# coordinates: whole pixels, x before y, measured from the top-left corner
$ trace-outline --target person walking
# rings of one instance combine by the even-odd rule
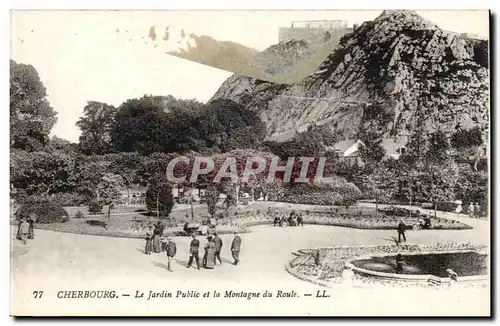
[[[197,269],[200,269],[199,262],[199,251],[200,243],[196,236],[194,232],[192,235],[192,240],[190,244],[190,255],[189,260],[187,266],[189,269],[193,261],[193,259],[196,261]]]
[[[476,202],[474,206],[474,213],[475,211],[476,218],[480,218],[481,213],[479,212],[481,211],[478,202]]]
[[[215,253],[214,251],[215,258],[215,262],[216,264],[218,259],[221,266],[222,264],[222,260],[220,254],[223,244],[222,240],[218,235],[216,231],[214,234],[214,239]]]
[[[237,265],[239,262],[239,255],[241,247],[241,239],[237,232],[235,230],[234,235],[234,236],[231,247],[232,256],[234,260],[234,263],[232,264]]]
[[[403,239],[405,243],[406,241],[405,232],[406,230],[406,226],[402,220],[400,220],[397,228],[398,234],[398,243],[401,243],[401,235]]]
[[[152,238],[150,234],[148,233],[146,233],[146,239],[145,237],[146,242],[145,247],[145,254],[150,255],[153,249]]]
[[[20,238],[24,245],[25,243],[26,245],[29,232],[29,223],[25,220],[27,219],[23,218],[20,225]]]
[[[462,203],[463,202],[459,201],[458,200],[457,205],[455,209],[455,213],[457,214],[457,218],[458,218],[463,209],[462,207]]]
[[[206,269],[211,269],[215,268],[215,244],[214,244],[212,236],[208,236],[210,237],[207,237],[207,242],[204,248],[205,250],[204,260],[203,264]]]
[[[468,211],[469,217],[472,217],[470,218],[474,217],[474,208],[475,208],[472,202],[470,202],[470,205],[468,207]]]
[[[30,217],[29,216],[27,221],[29,226],[28,239],[34,239],[34,220]]]
[[[171,236],[167,237],[167,241],[168,241],[165,247],[166,251],[168,264],[167,265],[167,270],[171,272],[173,272],[172,267],[172,263],[176,254],[177,248],[176,249],[176,244],[173,242]]]

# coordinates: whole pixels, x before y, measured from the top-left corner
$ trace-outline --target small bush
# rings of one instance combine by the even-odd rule
[[[97,227],[107,228],[107,223],[103,221],[95,220],[88,220],[90,221],[86,221],[86,224],[93,226],[99,226]]]
[[[84,218],[85,217],[83,213],[80,211],[79,210],[76,214],[75,218],[80,219]]]
[[[35,223],[45,224],[54,223],[61,223],[69,221],[69,215],[59,203],[53,201],[47,200],[38,202],[34,201],[29,201],[20,206],[15,215],[17,219],[32,217],[34,218]]]
[[[89,212],[94,213],[102,213],[102,210],[103,206],[99,201],[95,200],[94,200],[89,203]]]

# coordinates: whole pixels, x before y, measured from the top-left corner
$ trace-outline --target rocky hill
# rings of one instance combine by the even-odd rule
[[[417,129],[429,134],[439,128],[449,133],[461,128],[468,129],[478,125],[485,131],[488,125],[489,93],[488,42],[461,34],[445,31],[411,11],[385,11],[373,21],[364,23],[351,33],[342,37],[338,45],[317,68],[315,72],[298,82],[290,84],[277,84],[235,74],[224,83],[212,98],[226,98],[246,105],[259,113],[267,125],[268,139],[285,140],[297,132],[305,131],[310,124],[322,125],[326,124],[344,137],[355,137],[364,132],[374,132],[382,138],[410,132]]]

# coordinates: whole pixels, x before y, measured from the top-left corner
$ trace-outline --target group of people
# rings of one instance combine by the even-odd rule
[[[476,202],[475,204],[472,202],[470,202],[470,204],[468,207],[468,211],[469,217],[474,218],[479,218],[481,215],[481,209],[480,205]]]
[[[204,247],[204,254],[202,260],[202,266],[207,269],[214,269],[218,260],[220,266],[222,263],[221,252],[223,245],[222,239],[218,235],[216,231],[213,236],[211,235],[207,236],[207,241]],[[186,267],[190,268],[194,260],[198,269],[200,269],[200,242],[197,238],[195,233],[192,233],[192,238],[189,249],[189,260]],[[177,252],[176,244],[173,242],[172,237],[168,236],[166,241],[161,248],[166,252],[168,261],[167,266],[167,270],[172,271],[172,262]],[[241,245],[241,237],[235,231],[231,247],[232,256],[234,260],[233,264],[236,265],[240,262],[239,256]],[[157,238],[147,235],[146,240],[145,253],[150,255],[152,251],[157,252],[161,251],[155,251],[155,241],[161,242],[159,236]]]
[[[273,226],[280,226],[284,227],[289,226],[303,226],[303,218],[302,213],[297,213],[296,211],[292,211],[288,216],[284,213],[276,212],[274,212]]]
[[[158,253],[159,253],[165,248],[162,248],[161,237],[162,232],[163,234],[163,229],[160,223],[158,223],[154,225],[153,234],[147,233],[146,236],[145,241],[146,239],[145,253],[149,255],[153,252]]]
[[[21,218],[18,223],[17,232],[16,238],[26,244],[28,239],[34,239],[34,220],[30,217],[26,218]]]

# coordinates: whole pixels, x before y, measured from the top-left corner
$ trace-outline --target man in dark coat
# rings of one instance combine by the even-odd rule
[[[222,239],[218,236],[217,232],[214,233],[215,254],[215,258],[216,262],[218,258],[219,261],[221,265],[222,263],[222,262],[220,254],[223,244]]]
[[[298,213],[297,220],[297,225],[299,226],[303,226],[303,217],[301,212],[299,215]]]
[[[189,260],[187,266],[189,269],[193,261],[193,259],[195,260],[197,265],[197,269],[200,269],[199,262],[199,251],[200,243],[198,239],[196,239],[196,236],[194,232],[192,235],[192,240],[190,244],[190,255]]]
[[[171,272],[173,271],[171,267],[171,263],[173,260],[176,253],[176,244],[173,242],[171,237],[168,237],[167,240],[168,242],[166,246],[165,247],[168,261],[167,270]]]
[[[237,265],[239,262],[239,254],[241,246],[241,239],[237,232],[234,232],[234,236],[231,247],[232,255],[232,256],[234,260],[234,265]]]
[[[406,227],[402,220],[400,220],[400,221],[397,228],[398,234],[398,243],[401,243],[401,235],[403,238],[404,242],[406,242],[405,231],[406,231]]]

